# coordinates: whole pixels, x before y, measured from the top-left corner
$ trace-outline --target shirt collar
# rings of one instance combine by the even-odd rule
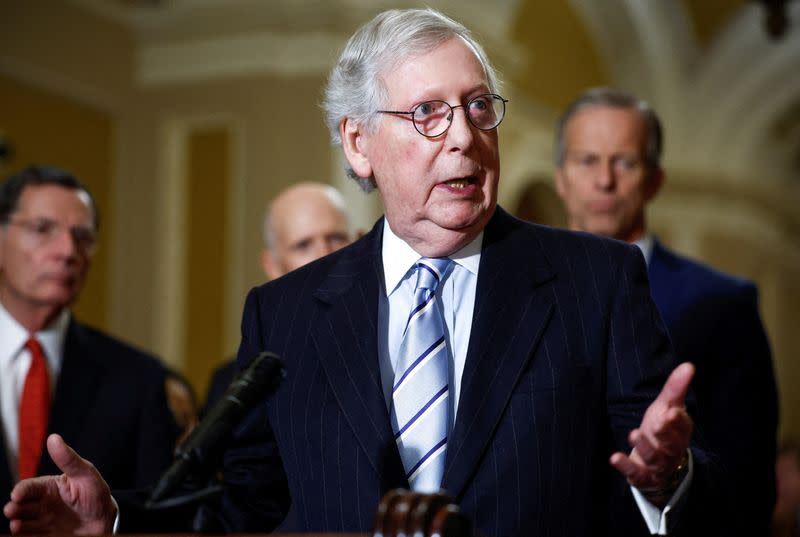
[[[384,217],[384,223],[382,247],[382,258],[386,292],[389,296],[399,284],[408,271],[422,256],[393,232],[386,219]],[[461,266],[477,276],[479,268],[483,235],[483,229],[472,241],[448,257]]]
[[[643,254],[645,259],[646,263],[649,264],[651,257],[654,244],[654,238],[652,234],[646,234],[633,243],[639,247]]]
[[[59,373],[66,338],[66,334],[70,319],[69,309],[64,309],[53,322],[43,329],[36,332],[35,336],[42,347],[46,357],[51,374]],[[29,332],[0,304],[0,339],[3,343],[0,347],[0,371],[6,371],[12,360],[18,356],[30,336]]]

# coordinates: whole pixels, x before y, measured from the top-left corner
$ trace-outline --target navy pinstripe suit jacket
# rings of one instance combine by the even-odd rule
[[[472,329],[456,420],[449,440],[443,486],[484,535],[613,535],[647,533],[628,488],[607,461],[614,449],[627,449],[626,434],[640,423],[644,411],[676,363],[649,292],[644,261],[638,250],[622,243],[520,222],[498,208],[485,230]],[[392,487],[408,487],[393,436],[380,379],[377,357],[378,293],[384,292],[380,251],[381,220],[370,233],[352,245],[249,293],[243,317],[240,366],[263,349],[276,352],[286,360],[287,376],[273,397],[255,410],[236,434],[235,446],[226,454],[223,518],[231,531],[266,531],[278,524],[279,531],[370,531],[380,497]],[[710,466],[698,449],[694,490],[703,490]]]

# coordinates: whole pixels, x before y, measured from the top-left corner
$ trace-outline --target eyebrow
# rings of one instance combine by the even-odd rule
[[[438,88],[434,91],[431,91],[427,88],[426,88],[415,95],[417,96],[408,100],[417,104],[428,101],[435,100],[447,101],[446,99],[439,97],[433,97],[430,95],[436,95],[443,91],[446,91],[450,88]],[[466,96],[473,95],[478,95],[491,92],[487,81],[481,81],[481,82],[473,86],[469,89],[462,94]]]

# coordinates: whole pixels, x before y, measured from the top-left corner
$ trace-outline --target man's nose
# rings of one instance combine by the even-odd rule
[[[54,251],[65,257],[72,257],[77,255],[79,248],[78,244],[71,229],[64,227],[56,230],[48,242],[48,247]]]
[[[613,161],[609,159],[601,162],[594,176],[596,186],[604,190],[610,189],[615,183],[616,179]]]
[[[450,126],[446,134],[448,142],[454,149],[467,150],[474,142],[476,126],[475,128],[467,117],[467,110],[465,106],[461,105],[453,108],[451,112],[452,116]]]

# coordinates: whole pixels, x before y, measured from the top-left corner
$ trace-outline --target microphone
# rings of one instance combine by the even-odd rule
[[[282,360],[275,354],[268,352],[262,352],[252,362],[230,385],[221,400],[217,402],[181,445],[175,449],[175,461],[159,480],[145,505],[146,508],[156,508],[155,504],[166,496],[187,477],[192,470],[207,464],[222,442],[256,403],[274,392],[285,375],[285,371]]]

